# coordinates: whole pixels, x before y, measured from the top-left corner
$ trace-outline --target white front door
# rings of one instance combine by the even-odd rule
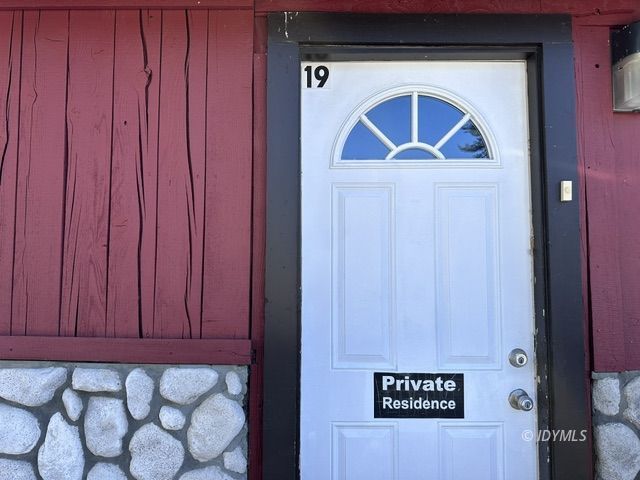
[[[361,62],[303,63],[301,107],[302,206],[301,261],[302,266],[300,467],[302,480],[532,480],[537,478],[537,445],[530,437],[536,434],[536,409],[526,411],[510,406],[509,393],[520,388],[536,401],[530,182],[529,173],[526,68],[524,61],[435,61]],[[509,362],[510,351],[520,348],[528,357],[527,364],[518,368]]]

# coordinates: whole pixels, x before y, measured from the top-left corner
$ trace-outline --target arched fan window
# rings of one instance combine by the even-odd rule
[[[357,121],[347,136],[339,158],[343,161],[374,160],[398,160],[421,161],[454,159],[465,160],[492,159],[492,153],[488,143],[472,114],[444,99],[430,94],[418,91],[407,91],[385,99],[358,116]]]

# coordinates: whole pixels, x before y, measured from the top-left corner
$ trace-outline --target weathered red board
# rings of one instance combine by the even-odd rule
[[[158,221],[157,228],[154,338],[190,338],[200,335],[202,247],[205,162],[204,105],[206,101],[206,49],[207,45],[206,12],[198,12],[193,26],[194,17],[183,10],[162,12],[163,31],[160,88],[161,95],[159,135],[158,186]],[[189,109],[198,104],[202,109]]]
[[[15,234],[15,211],[18,146],[17,136],[19,115],[20,73],[20,41],[22,33],[22,12],[0,12],[0,65],[6,66],[0,73],[0,101],[1,109],[5,114],[0,116],[0,334],[10,335],[12,315],[12,292]]]
[[[252,358],[250,341],[246,339],[170,339],[155,339],[95,338],[26,336],[0,336],[0,358],[7,360],[29,360],[79,362],[140,363],[159,364],[208,364],[231,365],[250,365]]]
[[[107,286],[112,144],[112,133],[115,11],[69,11],[68,70],[66,116],[66,144],[67,152],[62,284],[61,333],[67,336],[106,336]],[[54,63],[51,69],[59,70]]]
[[[144,95],[138,98],[142,133],[139,146],[141,153],[142,179],[140,200],[142,211],[142,220],[138,258],[139,266],[139,321],[141,325],[141,337],[152,338],[154,334],[157,223],[158,217],[157,205],[158,197],[158,144],[161,66],[162,12],[157,10],[141,11],[140,34],[140,43],[143,51],[144,71],[146,77]]]
[[[65,10],[70,9],[158,9],[244,9],[252,8],[253,4],[253,0],[0,0],[0,9],[35,9],[40,10],[61,9]]]
[[[68,37],[69,33],[68,12],[24,12],[20,93],[20,123],[17,131],[12,132],[18,139],[18,174],[16,187],[15,220],[15,247],[13,268],[11,334],[54,335],[59,333],[59,324],[55,321],[60,313],[60,297],[62,277],[62,265],[60,254],[62,250],[66,176],[68,162],[66,113],[67,69],[57,67],[67,64]]]
[[[142,42],[142,11],[121,11],[116,13],[114,71],[112,161],[111,178],[111,205],[109,223],[109,261],[107,293],[106,335],[112,337],[119,333],[121,337],[142,337],[140,290],[141,280],[141,257],[143,225],[148,218],[147,203],[155,205],[155,195],[150,199],[143,175],[148,159],[142,146],[146,146],[147,110],[145,90],[149,76],[146,70],[144,46]],[[154,216],[151,225],[156,225]]]
[[[252,105],[253,13],[244,11],[209,11],[209,50],[208,71],[206,172],[207,176],[205,203],[205,226],[203,287],[205,294],[203,298],[202,338],[247,338],[249,334],[251,231]]]

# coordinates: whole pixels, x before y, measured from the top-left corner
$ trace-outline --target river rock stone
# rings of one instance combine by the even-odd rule
[[[218,382],[218,374],[213,368],[168,368],[163,374],[160,380],[160,394],[166,399],[178,404],[185,405],[191,404],[195,401],[203,394],[212,388]]]
[[[181,443],[159,427],[151,423],[145,425],[135,432],[130,442],[129,449],[131,453],[130,472],[136,480],[169,480],[173,478],[180,468],[184,460],[184,449]]]
[[[0,404],[0,453],[16,455],[28,453],[34,448],[40,437],[41,432],[38,421],[34,415],[27,411],[14,407],[3,404]]]
[[[160,410],[159,415],[160,420],[163,427],[167,430],[179,430],[183,428],[186,421],[185,415],[179,410],[175,408],[167,406],[163,406]]]
[[[612,377],[601,378],[593,382],[592,396],[593,398],[593,407],[598,411],[606,415],[617,415],[619,411],[620,399],[620,387],[618,378]]]
[[[128,429],[128,423],[123,400],[113,398],[97,397],[93,397],[89,400],[84,422],[84,428],[87,448],[95,455],[105,457],[116,457],[122,453],[122,440]]]
[[[604,480],[633,480],[640,470],[640,440],[629,427],[619,423],[610,423],[601,425],[595,427],[595,440],[597,456],[596,470],[600,478]]]
[[[117,465],[106,463],[97,463],[89,472],[86,480],[127,480],[127,477]]]
[[[66,382],[67,374],[67,369],[60,367],[50,367],[48,368],[14,368],[0,369],[0,397],[19,404],[32,407],[44,405],[52,399],[57,389]]]
[[[238,445],[233,451],[229,452],[225,452],[223,455],[224,467],[230,471],[242,474],[247,472],[247,461],[241,449]]]
[[[39,448],[37,460],[40,476],[45,480],[82,480],[85,460],[79,434],[78,427],[67,424],[61,413],[57,412],[51,417],[43,445]]]
[[[76,368],[72,375],[72,385],[73,389],[89,392],[117,392],[121,390],[122,384],[118,372],[112,370],[106,369],[80,368]]]
[[[226,397],[222,394],[215,394],[208,398],[199,406],[194,411],[191,418],[191,423],[187,433],[189,451],[195,459],[202,462],[210,460],[219,456],[242,429],[245,422],[245,415],[241,406],[236,402]]]
[[[234,480],[230,476],[224,473],[219,467],[215,466],[208,467],[188,472],[182,475],[179,480]]]
[[[239,376],[235,371],[229,371],[226,375],[225,380],[229,394],[234,395],[238,395],[242,392],[243,386]]]
[[[624,387],[624,395],[627,403],[627,407],[623,413],[623,417],[632,423],[637,427],[640,428],[640,377],[636,377]]]
[[[31,464],[27,462],[14,460],[0,459],[0,480],[37,480]]]
[[[150,411],[150,404],[153,396],[154,386],[154,381],[142,368],[136,368],[128,374],[125,384],[126,385],[127,405],[129,411],[134,419],[139,420],[146,418]]]
[[[81,413],[83,409],[83,404],[82,400],[78,394],[71,389],[67,388],[63,393],[62,398],[63,403],[68,416],[73,422],[77,421],[80,417]]]

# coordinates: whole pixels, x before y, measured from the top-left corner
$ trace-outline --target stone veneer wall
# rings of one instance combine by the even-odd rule
[[[594,445],[596,460],[596,480],[640,480],[640,371],[615,373],[593,373],[592,397],[593,405]]]
[[[0,362],[0,480],[108,480],[134,478],[138,480],[246,480],[247,425],[243,405],[247,382],[247,367],[223,366],[176,366],[23,362]]]

